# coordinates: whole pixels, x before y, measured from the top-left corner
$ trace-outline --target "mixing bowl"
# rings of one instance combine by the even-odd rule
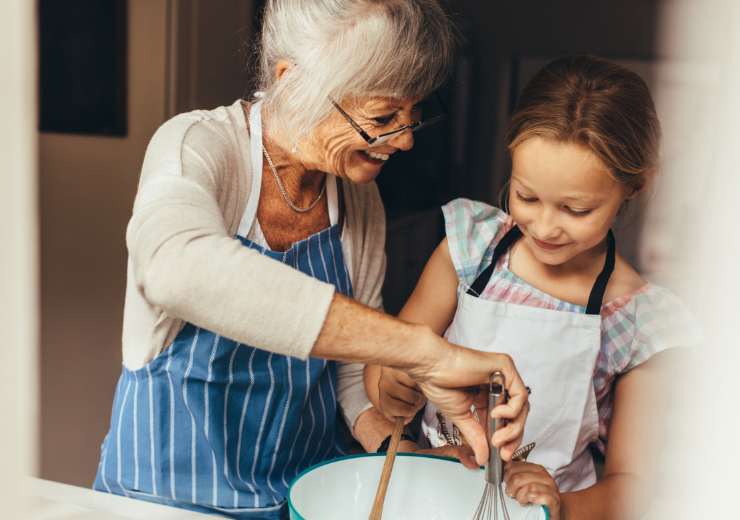
[[[471,520],[485,489],[483,470],[469,470],[454,459],[424,455],[400,453],[396,458],[383,509],[383,520]],[[367,520],[370,512],[384,461],[384,454],[364,454],[343,457],[311,467],[295,478],[289,491],[290,520]],[[540,506],[522,506],[507,497],[507,503],[511,520],[548,520],[547,509]]]

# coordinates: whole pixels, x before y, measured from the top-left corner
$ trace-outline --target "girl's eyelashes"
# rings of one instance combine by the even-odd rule
[[[591,213],[594,209],[587,209],[573,208],[569,206],[565,205],[561,208],[569,214],[577,217],[581,216],[585,216]],[[522,202],[526,204],[531,204],[537,202],[538,200],[536,197],[526,196],[516,190],[516,197]]]
[[[584,216],[590,214],[592,211],[592,209],[580,209],[572,208],[568,206],[564,206],[565,211],[574,216]]]
[[[528,203],[533,203],[537,201],[537,197],[528,197],[524,195],[517,191],[516,190],[516,194],[517,198],[523,202]]]

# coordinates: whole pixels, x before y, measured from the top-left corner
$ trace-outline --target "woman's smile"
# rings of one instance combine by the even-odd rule
[[[389,158],[390,158],[391,154],[387,153],[382,153],[371,150],[361,150],[359,153],[362,159],[376,166],[382,167]]]

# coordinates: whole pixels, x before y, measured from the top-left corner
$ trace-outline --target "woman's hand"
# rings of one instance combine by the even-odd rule
[[[426,397],[439,408],[442,413],[455,423],[473,449],[478,463],[482,466],[488,459],[489,444],[483,427],[471,413],[471,406],[484,407],[487,403],[487,384],[492,373],[499,370],[503,373],[510,400],[490,411],[492,417],[508,419],[508,424],[494,433],[491,442],[500,449],[503,460],[509,460],[521,441],[529,408],[527,390],[510,357],[504,354],[490,353],[469,349],[452,344],[436,336],[431,336],[429,340],[445,343],[431,347],[437,351],[428,361],[408,370],[409,375],[415,380]],[[485,385],[486,390],[481,392],[481,385]]]
[[[444,457],[448,457],[458,459],[467,469],[479,469],[480,467],[476,461],[473,451],[468,445],[459,446],[448,445],[436,448],[419,449],[415,453]]]
[[[379,401],[379,407],[383,414],[392,421],[396,417],[404,417],[407,422],[413,419],[417,412],[424,406],[426,399],[414,380],[402,371],[386,367],[381,367],[378,383]]]
[[[459,446],[448,445],[436,448],[432,448],[420,449],[417,444],[411,441],[402,441],[399,445],[399,452],[411,452],[419,454],[424,454],[441,457],[448,457],[458,459],[467,469],[479,469],[480,467],[476,462],[474,454],[471,448],[467,445]]]
[[[544,467],[539,465],[525,462],[510,462],[505,465],[504,474],[505,490],[507,494],[516,500],[522,505],[535,504],[546,506],[549,510],[551,520],[562,520],[561,497],[557,484]]]

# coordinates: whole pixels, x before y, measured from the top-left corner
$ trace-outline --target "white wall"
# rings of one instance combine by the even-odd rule
[[[4,0],[0,5],[0,63],[4,77],[0,84],[0,111],[3,115],[3,122],[0,126],[0,157],[4,158],[0,176],[3,186],[0,195],[0,327],[3,335],[3,345],[0,349],[0,410],[4,416],[0,430],[0,459],[2,466],[0,473],[0,500],[5,518],[25,518],[26,505],[22,500],[22,476],[33,472],[36,466],[37,410],[36,368],[38,344],[38,308],[37,185],[35,129],[36,117],[34,4],[25,0]]]

